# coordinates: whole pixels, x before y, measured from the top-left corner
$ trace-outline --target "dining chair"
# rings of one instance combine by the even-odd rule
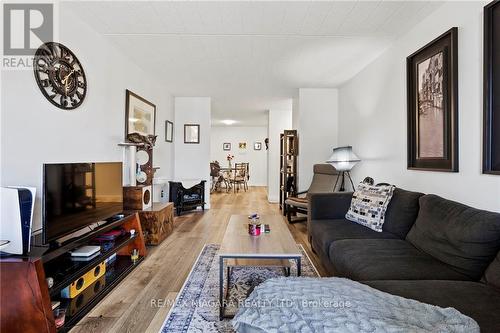
[[[246,175],[247,166],[243,163],[235,163],[234,171],[234,175],[230,180],[231,184],[233,187],[234,192],[238,191],[240,190],[240,186],[243,186],[243,190],[247,191],[247,184],[246,186],[247,174]]]

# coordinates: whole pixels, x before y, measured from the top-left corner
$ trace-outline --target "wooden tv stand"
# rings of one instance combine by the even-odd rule
[[[23,332],[27,333],[42,332],[52,333],[67,332],[81,319],[145,258],[147,254],[140,221],[137,213],[127,214],[123,218],[107,223],[100,228],[42,254],[36,254],[37,249],[33,248],[29,256],[15,256],[0,258],[0,301],[2,308],[0,316],[0,332]],[[126,235],[116,238],[112,247],[104,252],[101,248],[101,253],[96,257],[88,261],[71,261],[68,251],[89,243],[92,239],[101,234],[116,228],[123,228],[127,231]],[[106,267],[106,274],[82,291],[77,297],[70,299],[61,298],[61,290],[105,260],[109,258],[114,254],[118,255],[115,260]],[[60,307],[66,307],[66,316],[64,326],[56,330],[51,301],[60,301]],[[131,261],[130,254],[134,248],[139,250],[139,258],[135,263]],[[46,278],[52,277],[55,282],[49,290]],[[135,229],[135,235],[130,235],[130,229]]]

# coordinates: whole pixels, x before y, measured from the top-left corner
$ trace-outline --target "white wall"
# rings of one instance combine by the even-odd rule
[[[250,172],[249,186],[267,186],[267,153],[264,141],[267,136],[267,127],[252,127],[230,126],[214,126],[211,130],[211,161],[218,160],[222,167],[228,167],[227,156],[229,152],[234,156],[233,163],[249,162]],[[231,151],[223,151],[223,143],[231,143]],[[238,146],[239,142],[246,142],[248,147],[244,150],[240,150]],[[254,142],[261,142],[261,150],[254,150]]]
[[[437,194],[450,199],[459,201],[476,207],[500,212],[500,177],[481,174],[482,128],[482,59],[483,55],[482,42],[482,26],[483,7],[487,2],[450,2],[441,7],[400,39],[380,57],[340,89],[340,143],[352,145],[355,151],[363,161],[354,168],[354,177],[358,181],[367,176],[372,176],[376,182],[389,182],[408,189]],[[458,26],[459,96],[459,173],[451,173],[407,170],[406,142],[407,138],[406,105],[406,57],[454,26]]]
[[[292,110],[290,104],[290,109],[285,110],[275,109],[269,110],[268,135],[269,140],[268,159],[268,201],[274,203],[279,201],[280,159],[280,134],[286,129],[292,129]]]
[[[206,180],[205,194],[206,208],[210,208],[210,144],[211,122],[211,99],[208,97],[174,97],[174,104],[175,115],[174,130],[175,157],[174,166],[174,179],[177,181],[182,181],[186,187],[191,186],[202,180]],[[200,144],[184,144],[184,124],[200,124]]]
[[[319,163],[324,163],[331,155],[333,148],[338,147],[338,90],[325,88],[318,89],[314,88],[301,88],[299,91],[298,111],[293,117],[298,117],[297,126],[299,141],[298,172],[298,187],[300,192],[308,189],[313,177],[313,165]]]
[[[88,82],[88,89],[86,99],[80,107],[72,111],[65,111],[57,108],[47,101],[38,88],[31,70],[2,71],[1,132],[1,185],[18,185],[34,186],[38,189],[33,226],[35,230],[41,227],[41,205],[42,163],[57,162],[98,161],[122,161],[122,149],[116,145],[124,139],[125,97],[125,89],[129,89],[157,105],[157,133],[161,132],[161,120],[173,115],[170,96],[160,83],[140,69],[114,48],[107,41],[79,19],[77,15],[66,8],[65,3],[60,3],[60,42],[69,47],[78,57],[85,71]],[[160,144],[155,151],[155,165],[160,164],[162,174],[172,176],[171,164],[165,162],[172,159],[172,146]]]

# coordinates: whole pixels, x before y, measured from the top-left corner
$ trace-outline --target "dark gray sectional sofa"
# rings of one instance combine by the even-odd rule
[[[453,307],[476,320],[479,324],[482,332],[500,332],[500,214],[477,209],[433,195],[426,195],[397,188],[388,207],[382,233],[377,232],[345,219],[353,193],[311,194],[309,204],[308,230],[312,248],[318,254],[327,270],[334,276],[344,277],[365,283],[379,290],[443,307]]]

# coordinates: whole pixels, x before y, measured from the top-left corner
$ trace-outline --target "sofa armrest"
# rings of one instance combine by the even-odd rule
[[[334,193],[320,193],[310,194],[309,206],[308,213],[310,220],[321,219],[343,219],[349,209],[351,203],[353,192],[336,192]]]

